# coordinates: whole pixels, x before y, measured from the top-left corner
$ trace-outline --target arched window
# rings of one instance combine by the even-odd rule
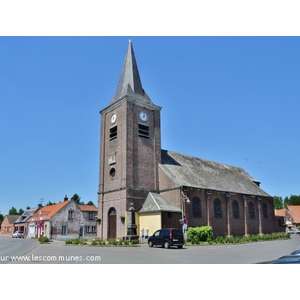
[[[216,198],[214,201],[214,214],[215,218],[222,218],[222,208],[220,199]]]
[[[264,203],[262,205],[263,218],[268,218],[268,214],[267,205],[268,204]]]
[[[233,217],[234,219],[238,219],[240,218],[239,211],[239,204],[235,199],[232,203]]]
[[[249,218],[251,219],[255,219],[255,210],[253,202],[249,202]]]
[[[198,197],[194,197],[192,200],[193,217],[198,217],[198,218],[200,217],[201,219],[202,216],[201,203],[199,198]]]

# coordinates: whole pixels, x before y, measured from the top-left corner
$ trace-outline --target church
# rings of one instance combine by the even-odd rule
[[[168,150],[161,149],[161,108],[152,101],[143,88],[133,48],[130,40],[115,94],[106,107],[101,110],[100,151],[97,234],[100,239],[117,239],[137,237],[146,239],[158,229],[172,227],[181,228],[183,219],[187,220],[189,227],[212,226],[214,236],[238,236],[270,233],[278,231],[278,226],[274,213],[273,197],[260,188],[260,182],[255,179],[242,168],[190,156]]]

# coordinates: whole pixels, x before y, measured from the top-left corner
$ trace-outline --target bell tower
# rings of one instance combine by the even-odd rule
[[[128,47],[116,92],[106,108],[100,111],[101,117],[100,160],[98,199],[98,237],[106,239],[120,238],[126,236],[126,222],[129,208],[133,205],[136,211],[140,210],[150,190],[156,193],[159,189],[158,166],[161,160],[161,134],[160,115],[161,107],[155,105],[143,89],[131,41],[129,41]]]

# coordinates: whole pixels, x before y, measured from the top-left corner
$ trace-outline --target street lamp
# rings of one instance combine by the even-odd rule
[[[184,194],[183,190],[181,193],[181,198],[182,214],[182,220],[185,214],[186,216],[186,204],[190,204],[191,201],[190,200],[188,196]]]
[[[188,222],[186,218],[186,203],[189,204],[190,204],[191,201],[190,200],[187,195],[186,196],[182,190],[181,192],[181,198],[182,214],[182,225],[183,223],[182,228],[184,233],[186,232],[187,228],[187,222]]]

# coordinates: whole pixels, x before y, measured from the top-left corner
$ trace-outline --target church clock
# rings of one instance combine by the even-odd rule
[[[142,111],[141,113],[140,111],[140,119],[143,121],[147,121],[148,120],[148,116],[146,112]]]
[[[116,114],[113,114],[111,117],[111,122],[112,124],[116,122],[117,117]]]

